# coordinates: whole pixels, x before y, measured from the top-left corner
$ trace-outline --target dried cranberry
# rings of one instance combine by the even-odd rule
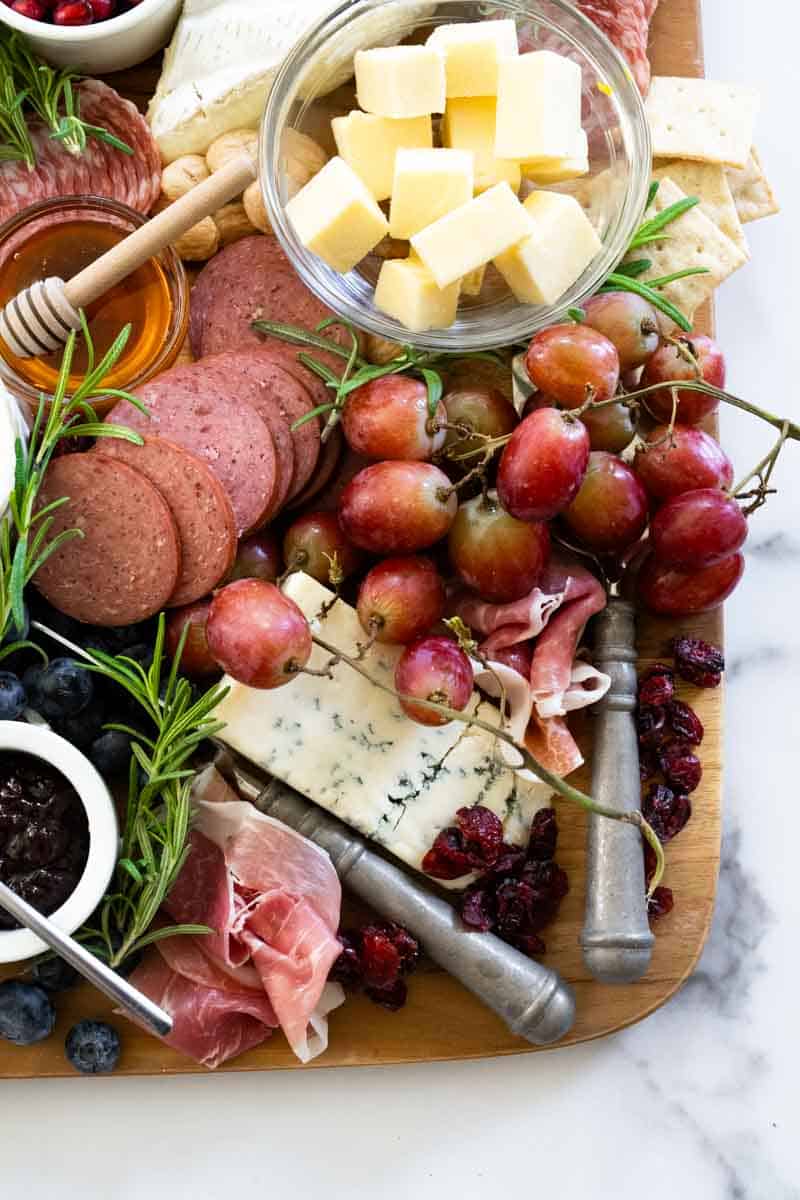
[[[676,740],[667,744],[661,751],[659,760],[661,770],[668,784],[678,791],[690,793],[696,789],[702,777],[702,766],[689,743]]]
[[[360,959],[366,986],[376,988],[391,987],[399,979],[401,967],[400,954],[391,937],[384,928],[377,926],[367,926],[361,932],[361,944]]]
[[[425,855],[421,864],[423,872],[436,879],[453,880],[468,874],[473,870],[472,858],[465,849],[462,835],[458,829],[451,827],[441,831],[436,837],[432,846]]]
[[[660,746],[665,739],[666,731],[666,709],[662,707],[640,707],[636,716],[638,739],[641,747],[656,748]]]
[[[534,889],[530,884],[518,879],[507,879],[498,886],[496,895],[497,903],[497,927],[503,936],[512,937],[522,933],[531,931],[534,918],[533,912],[535,899]]]
[[[493,888],[479,883],[465,890],[461,898],[460,913],[463,923],[470,928],[482,932],[487,932],[494,928],[496,917]]]
[[[671,788],[655,783],[649,790],[642,803],[642,814],[652,827],[661,842],[669,841],[681,831],[691,816],[691,802],[687,794],[673,792]]]
[[[398,1011],[405,1005],[407,998],[407,985],[403,980],[398,978],[392,985],[385,987],[365,987],[365,994],[375,1003],[391,1011]]]
[[[680,739],[697,746],[702,742],[704,735],[704,726],[695,711],[687,704],[679,700],[673,700],[667,707],[667,722],[673,734]]]
[[[647,747],[641,747],[639,754],[640,777],[642,784],[655,775],[659,769],[657,754],[655,750]]]
[[[400,956],[401,974],[408,974],[414,971],[418,963],[419,957],[419,942],[406,928],[394,922],[384,922],[382,927],[392,941]]]
[[[530,861],[523,870],[523,878],[535,888],[537,902],[560,902],[569,891],[569,882],[565,871],[554,862],[541,862]]]
[[[355,932],[339,932],[339,940],[342,944],[342,952],[333,964],[328,977],[330,981],[337,982],[352,990],[360,988],[363,982],[363,973],[358,949],[359,935]]]
[[[657,865],[657,856],[655,851],[651,845],[647,842],[643,840],[644,864],[645,881],[648,886],[655,872]]]
[[[554,856],[557,842],[558,828],[555,813],[552,808],[543,808],[538,811],[533,818],[527,852],[528,858],[537,861],[544,861],[551,860]]]
[[[536,934],[526,934],[520,935],[513,939],[511,944],[523,953],[530,957],[534,957],[545,953],[546,949],[546,943]]]
[[[491,866],[498,858],[503,841],[503,826],[499,818],[493,811],[480,805],[469,807],[461,807],[456,814],[457,825],[464,839],[466,848],[474,857],[476,866]]]
[[[640,679],[638,691],[640,705],[645,707],[666,705],[672,699],[674,692],[674,672],[671,668],[663,664],[656,664],[645,672]]]
[[[674,896],[671,888],[663,886],[659,886],[654,891],[648,902],[648,914],[651,919],[657,919],[671,912],[674,906]]]
[[[699,687],[715,687],[719,685],[725,665],[724,657],[721,650],[701,639],[685,637],[673,639],[672,646],[677,673],[683,678]]]
[[[503,843],[498,858],[491,867],[490,874],[498,878],[517,874],[522,868],[527,860],[527,854],[524,848]]]

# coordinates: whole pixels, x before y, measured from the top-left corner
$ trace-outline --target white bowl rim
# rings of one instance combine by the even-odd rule
[[[119,830],[113,798],[100,774],[85,755],[65,739],[46,727],[15,721],[0,721],[0,750],[26,753],[46,761],[62,773],[77,791],[86,811],[90,837],[89,853],[83,873],[76,887],[63,905],[48,916],[59,928],[71,934],[91,915],[104,894],[113,873],[118,853]],[[11,963],[34,957],[48,949],[41,939],[27,929],[0,932],[0,963]]]
[[[163,7],[167,7],[174,0],[142,0],[139,5],[125,13],[119,14],[106,20],[82,26],[57,26],[49,22],[35,20],[19,14],[4,4],[0,10],[0,20],[9,26],[31,37],[35,36],[54,42],[83,44],[100,40],[113,34],[123,33]]]

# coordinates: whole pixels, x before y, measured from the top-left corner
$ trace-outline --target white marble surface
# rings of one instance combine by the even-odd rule
[[[797,800],[800,654],[800,450],[791,446],[776,473],[781,494],[755,519],[746,578],[728,607],[728,695],[724,853],[717,911],[711,938],[694,978],[668,1007],[624,1034],[591,1046],[514,1059],[421,1067],[175,1079],[0,1083],[0,1189],[4,1195],[116,1200],[253,1196],[414,1198],[542,1195],[559,1200],[789,1200],[800,1196],[800,1154],[797,1131],[799,1060],[797,1009],[799,908],[796,855],[788,842]],[[796,69],[796,0],[706,0],[707,69],[714,77],[757,82],[764,95],[758,142],[784,204],[784,216],[749,227],[754,262],[725,286],[718,309],[732,388],[777,412],[800,416],[797,284],[798,248]],[[740,468],[750,464],[767,435],[737,414],[725,419],[725,441]]]

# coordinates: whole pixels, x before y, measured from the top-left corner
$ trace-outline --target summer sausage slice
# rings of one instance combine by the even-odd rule
[[[55,608],[80,621],[105,626],[123,626],[146,619],[163,608],[174,591],[180,573],[180,543],[170,508],[160,492],[143,474],[120,461],[88,452],[54,458],[47,470],[38,498],[39,509],[66,496],[69,501],[54,510],[48,541],[67,529],[79,528],[84,536],[70,538],[44,562],[33,579],[36,587]]]
[[[166,500],[175,521],[181,549],[181,568],[176,586],[167,603],[171,606],[187,604],[208,594],[232,566],[236,554],[237,542],[234,514],[226,492],[206,463],[188,451],[164,438],[145,436],[143,445],[139,446],[120,438],[106,438],[96,444],[91,453],[126,463],[146,476]]]
[[[149,416],[125,400],[119,403],[106,418],[108,422],[134,429],[141,433],[166,438],[206,461],[228,494],[233,508],[237,531],[240,535],[260,526],[271,511],[277,483],[276,451],[271,433],[252,406],[236,397],[234,386],[228,386],[214,373],[206,373],[201,362],[172,368],[138,390],[138,399],[148,407]]]
[[[326,442],[322,447],[318,462],[311,477],[305,487],[292,498],[288,508],[293,509],[300,508],[318,495],[329,483],[339,465],[342,454],[342,448],[343,440],[339,426],[335,426]]]

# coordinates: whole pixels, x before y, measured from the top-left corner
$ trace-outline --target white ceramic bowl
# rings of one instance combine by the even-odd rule
[[[87,862],[78,884],[65,903],[48,917],[62,930],[71,934],[90,916],[104,895],[116,864],[119,838],[118,823],[113,799],[103,779],[89,760],[69,742],[45,727],[20,722],[0,721],[0,755],[4,751],[23,752],[44,760],[61,772],[75,788],[83,804],[87,817],[90,841]],[[44,943],[27,929],[0,932],[0,963],[16,962],[36,956],[47,949]]]
[[[143,0],[140,4],[126,13],[92,25],[73,27],[64,27],[37,21],[19,15],[4,4],[0,4],[0,20],[24,34],[37,54],[57,66],[70,66],[88,75],[99,75],[124,69],[144,61],[164,46],[171,37],[183,0]]]

